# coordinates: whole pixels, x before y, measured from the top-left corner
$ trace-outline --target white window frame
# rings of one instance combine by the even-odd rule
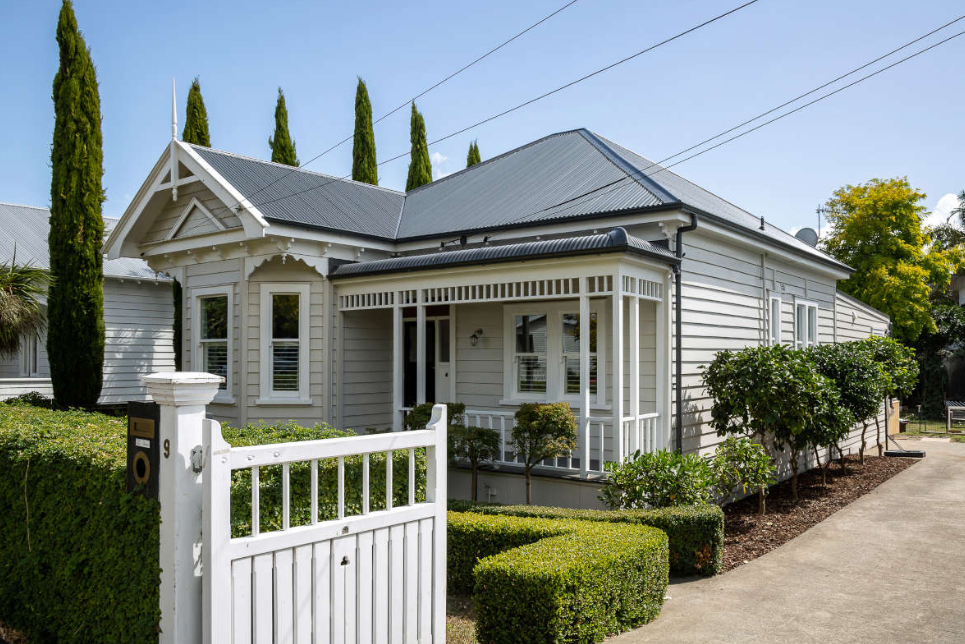
[[[310,283],[260,283],[260,290],[260,395],[256,405],[312,405],[310,394]],[[299,367],[297,391],[273,391],[271,385],[272,298],[273,294],[295,294],[299,296]]]
[[[202,314],[200,302],[202,298],[217,296],[227,296],[228,321],[227,328],[227,356],[228,366],[226,376],[225,390],[219,389],[212,402],[223,404],[233,404],[235,401],[233,393],[234,375],[234,356],[233,352],[234,338],[234,284],[229,284],[198,288],[192,288],[190,293],[192,306],[192,351],[191,362],[193,371],[204,371],[201,331],[202,322],[201,318]]]
[[[21,372],[24,377],[29,378],[40,378],[40,349],[41,337],[39,333],[33,333],[28,336],[21,339],[20,347],[21,359]]]
[[[579,314],[579,301],[562,301],[558,302],[533,302],[504,305],[503,326],[504,365],[503,379],[504,391],[500,404],[517,405],[526,402],[568,402],[573,407],[579,409],[583,403],[581,394],[565,394],[565,366],[562,348],[563,339],[562,318],[564,313]],[[546,315],[547,323],[547,384],[546,393],[520,393],[516,391],[516,355],[515,318],[519,315]],[[597,325],[597,391],[590,404],[596,409],[606,409],[606,376],[607,364],[606,339],[608,332],[606,308],[602,299],[593,299],[590,303],[590,313],[596,315]]]
[[[782,326],[782,299],[780,295],[771,294],[768,299],[768,306],[767,313],[768,327],[767,331],[768,335],[768,344],[771,346],[779,345],[783,343],[782,335],[783,331]],[[777,306],[776,315],[775,314],[775,302]]]
[[[806,348],[820,344],[819,306],[816,302],[799,299],[795,299],[794,304],[794,344],[795,348]],[[803,307],[804,314],[804,336],[803,341],[798,335],[798,330],[800,327],[799,315]],[[810,311],[814,310],[814,323],[812,328]]]

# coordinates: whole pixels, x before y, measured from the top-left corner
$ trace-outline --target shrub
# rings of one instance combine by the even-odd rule
[[[597,642],[608,636],[650,621],[660,613],[668,582],[668,551],[666,535],[657,529],[636,525],[492,516],[469,513],[451,513],[449,524],[449,553],[463,551],[459,564],[473,563],[474,591],[478,617],[477,631],[480,641],[497,644],[523,642]],[[464,576],[465,567],[450,563],[457,574]],[[488,554],[476,563],[471,559],[477,551]]]
[[[477,501],[478,475],[478,469],[481,462],[495,460],[501,449],[501,441],[499,432],[495,429],[471,426],[451,425],[447,437],[450,458],[454,460],[461,459],[469,462],[471,469],[471,497],[473,501]]]
[[[420,430],[426,428],[431,418],[432,409],[435,403],[428,402],[421,404],[415,405],[406,416],[403,422],[403,426],[405,430]],[[465,411],[465,405],[462,403],[446,403],[447,407],[447,425],[460,424]]]
[[[762,491],[770,485],[776,482],[776,468],[763,446],[743,437],[729,437],[719,444],[710,463],[719,500],[723,505],[738,492],[745,494],[750,490]]]
[[[54,406],[52,399],[36,391],[31,391],[5,400],[4,403],[12,405],[24,405],[47,409],[52,409]]]
[[[600,498],[609,509],[633,509],[666,507],[706,503],[710,499],[713,480],[710,468],[705,460],[694,454],[683,454],[663,450],[650,453],[636,452],[622,464],[607,462],[606,467],[608,477],[601,489]]]
[[[669,537],[670,573],[681,576],[718,574],[722,568],[724,529],[724,515],[720,508],[714,505],[683,506],[650,510],[587,510],[527,505],[505,506],[456,500],[449,500],[449,510],[455,512],[473,512],[483,514],[525,517],[639,524],[662,529]]]
[[[544,460],[564,455],[575,449],[577,429],[575,417],[567,403],[540,404],[536,403],[524,403],[515,414],[515,425],[512,431],[512,441],[515,452],[523,458],[526,487],[526,496],[527,504],[531,503],[531,472],[533,467]]]

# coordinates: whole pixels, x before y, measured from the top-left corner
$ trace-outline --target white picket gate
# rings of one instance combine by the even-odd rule
[[[202,430],[206,472],[203,480],[202,563],[204,643],[298,644],[439,644],[445,642],[446,406],[436,405],[426,430],[291,443],[232,448],[222,439],[219,423],[207,419]],[[259,523],[259,473],[261,467],[282,465],[283,528],[262,533]],[[252,472],[252,535],[232,539],[230,521],[231,472],[246,469]],[[290,464],[307,461],[311,468],[311,524],[290,527]],[[318,521],[318,462],[323,459],[338,459],[337,519]],[[345,517],[345,458],[362,456],[362,513]],[[386,451],[386,509],[369,512],[369,455]],[[408,463],[408,504],[392,506],[393,450],[408,450]],[[415,500],[415,449],[426,448],[426,501]]]

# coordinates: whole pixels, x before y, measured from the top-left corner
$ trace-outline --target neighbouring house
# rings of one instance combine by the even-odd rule
[[[156,371],[174,371],[173,334],[174,312],[171,279],[156,273],[142,259],[118,258],[104,261],[104,293],[105,349],[103,383],[99,404],[107,406],[121,405],[133,400],[148,400],[141,376]],[[17,264],[26,263],[49,270],[48,234],[50,212],[45,208],[0,203],[0,265],[10,264],[15,251]],[[52,392],[44,333],[23,338],[19,354],[10,359],[0,360],[0,400],[35,391],[50,397]],[[105,228],[109,229],[117,223],[117,219],[104,218]]]
[[[567,401],[580,418],[579,447],[571,455],[543,465],[534,488],[534,502],[594,506],[604,462],[621,460],[637,449],[677,448],[707,453],[720,441],[707,425],[709,405],[698,370],[719,350],[776,342],[804,346],[888,333],[889,321],[885,315],[835,290],[837,280],[847,278],[851,269],[786,232],[609,140],[584,129],[556,133],[406,193],[171,140],[105,245],[108,258],[137,257],[184,285],[184,368],[223,374],[227,380],[208,412],[233,424],[282,418],[354,429],[400,429],[408,407],[424,401],[465,403],[469,423],[497,428],[504,439],[501,459],[482,476],[481,498],[504,502],[520,501],[524,492],[509,441],[515,410],[525,401]],[[453,495],[468,495],[468,478],[457,468],[450,476]],[[843,447],[855,450],[856,436]]]

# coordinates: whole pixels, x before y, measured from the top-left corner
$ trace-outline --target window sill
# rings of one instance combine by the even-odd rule
[[[313,402],[311,398],[279,398],[259,398],[253,403],[257,406],[312,406]]]
[[[518,406],[527,403],[539,403],[544,404],[554,402],[565,402],[569,404],[572,409],[581,409],[582,405],[580,401],[568,400],[569,399],[557,400],[551,400],[548,398],[520,398],[518,399],[502,399],[498,401],[498,405],[511,406]],[[602,405],[591,403],[590,410],[612,411],[612,405]]]
[[[235,405],[235,398],[231,395],[226,393],[219,392],[214,398],[211,403],[212,404]]]

